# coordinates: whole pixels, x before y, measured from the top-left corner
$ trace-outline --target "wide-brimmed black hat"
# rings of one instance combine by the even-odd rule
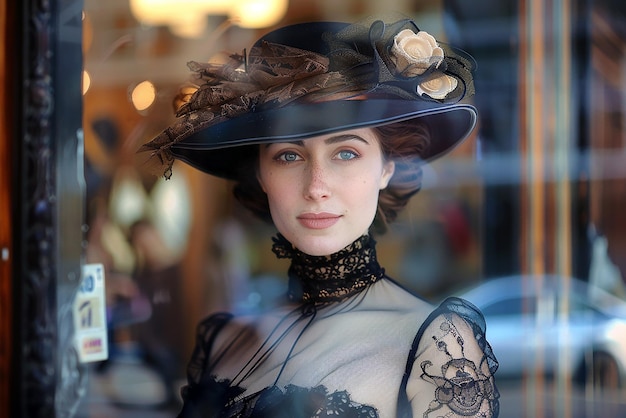
[[[430,146],[420,158],[427,162],[441,156],[465,139],[475,127],[477,117],[475,107],[457,102],[473,93],[472,72],[475,66],[473,59],[463,52],[438,42],[409,19],[400,19],[390,23],[383,20],[370,19],[356,24],[337,22],[315,22],[292,25],[270,32],[255,43],[248,54],[232,54],[226,63],[187,63],[196,76],[193,85],[183,87],[177,99],[177,121],[138,151],[148,153],[149,159],[159,167],[159,173],[169,178],[174,160],[179,159],[207,173],[230,179],[236,178],[241,155],[254,144],[298,140],[349,129],[378,126],[403,121],[427,124],[430,132]]]

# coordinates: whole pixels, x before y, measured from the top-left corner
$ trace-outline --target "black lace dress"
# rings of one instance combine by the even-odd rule
[[[230,314],[214,314],[199,324],[197,345],[188,368],[188,385],[182,389],[184,404],[179,417],[269,417],[273,418],[364,417],[498,417],[499,395],[494,382],[497,362],[486,339],[484,318],[474,306],[458,298],[451,298],[435,308],[410,293],[386,276],[376,259],[375,242],[370,236],[364,236],[341,251],[328,257],[312,257],[293,249],[281,236],[275,240],[274,251],[278,256],[291,258],[289,293],[289,302],[285,307],[252,317],[236,317]]]

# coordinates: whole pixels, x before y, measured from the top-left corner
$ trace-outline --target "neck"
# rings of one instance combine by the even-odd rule
[[[294,248],[282,235],[278,234],[274,241],[273,252],[280,258],[291,258],[291,264],[288,272],[289,276],[289,300],[311,303],[324,303],[341,300],[361,292],[369,286],[384,277],[384,271],[379,265],[376,256],[375,241],[370,235],[364,235],[343,249],[333,254],[326,256],[314,256],[308,255]]]

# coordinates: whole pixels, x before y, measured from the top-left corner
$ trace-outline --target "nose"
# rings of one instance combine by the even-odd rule
[[[331,194],[329,185],[328,170],[324,168],[322,164],[313,161],[307,165],[304,181],[303,190],[305,199],[310,200],[322,200],[328,198]]]

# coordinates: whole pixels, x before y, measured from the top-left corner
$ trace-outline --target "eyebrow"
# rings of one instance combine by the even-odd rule
[[[329,145],[348,141],[353,140],[357,140],[365,144],[370,145],[370,142],[358,135],[352,134],[341,134],[327,138],[324,142]],[[304,146],[304,140],[297,140],[293,141],[285,141],[280,143],[292,144],[298,146]],[[275,143],[268,143],[264,145],[266,148]]]
[[[368,145],[370,144],[367,140],[362,137],[358,135],[352,134],[340,134],[342,135],[333,136],[325,140],[326,145],[327,144],[333,144],[341,142],[343,142],[351,140],[357,140],[362,142]]]

